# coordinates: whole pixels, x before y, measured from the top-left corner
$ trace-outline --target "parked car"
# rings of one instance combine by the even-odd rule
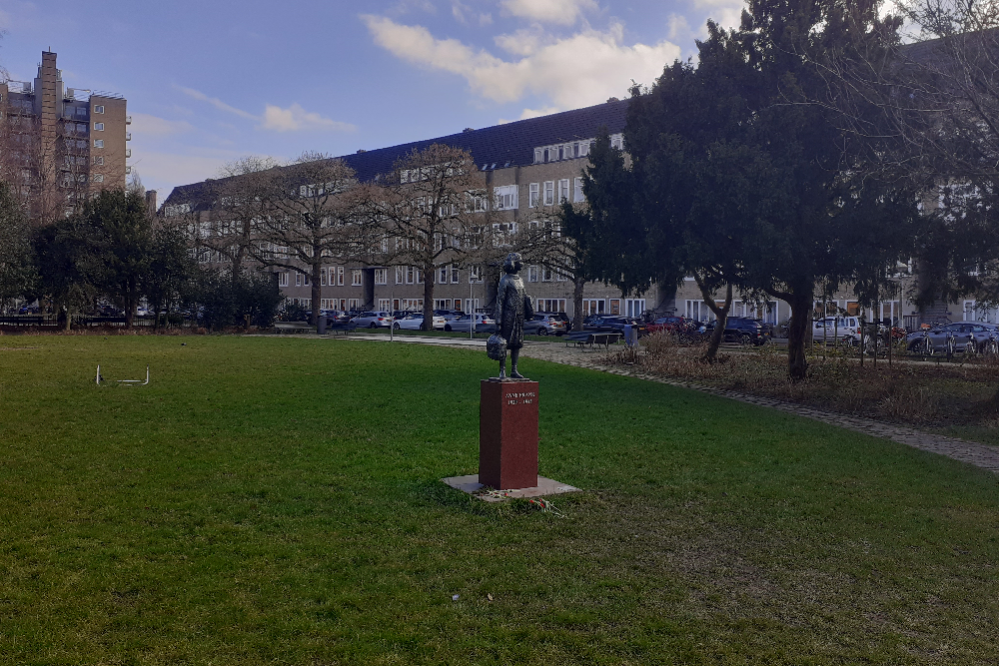
[[[468,334],[470,327],[475,326],[474,331],[476,332],[493,333],[496,329],[496,321],[491,317],[482,313],[477,313],[473,315],[465,314],[444,323],[444,331],[464,332]]]
[[[992,337],[996,338],[996,325],[987,324],[979,322],[956,322],[934,327],[926,331],[929,340],[934,353],[947,353],[949,336],[953,336],[955,343],[955,352],[964,352],[968,341],[974,341],[977,351],[982,352]],[[924,341],[924,331],[916,331],[907,335],[906,342],[908,350],[916,352],[923,351]]]
[[[824,318],[813,321],[813,342],[822,342],[825,338],[830,345],[838,341],[853,346],[859,344],[861,340],[861,326],[858,316],[829,316]]]
[[[358,328],[388,328],[392,323],[392,317],[390,313],[383,311],[369,311],[359,314],[351,319],[351,323]]]
[[[404,316],[394,320],[393,327],[397,330],[422,330],[424,319],[423,313],[409,313]],[[445,318],[435,314],[432,325],[435,330],[443,330],[445,327]]]
[[[659,317],[644,327],[647,334],[659,332],[672,332],[678,334],[692,334],[697,332],[701,324],[695,320],[684,317],[676,316]]]
[[[564,335],[569,329],[568,321],[561,319],[558,315],[551,313],[537,313],[531,320],[525,321],[523,329],[525,334],[538,335],[544,336],[551,335]]]
[[[638,329],[641,335],[643,331],[643,325],[637,320],[629,317],[618,315],[601,315],[591,319],[589,324],[585,322],[584,329],[599,332],[614,332],[623,333],[625,325],[630,325]]]
[[[723,334],[723,342],[734,342],[744,345],[763,345],[767,343],[769,336],[767,329],[762,323],[753,319],[741,317],[728,317]],[[712,321],[705,326],[706,335],[711,335],[718,321]]]
[[[461,311],[442,309],[434,310],[434,315],[439,316],[444,318],[445,324],[456,319],[457,319],[463,315]]]

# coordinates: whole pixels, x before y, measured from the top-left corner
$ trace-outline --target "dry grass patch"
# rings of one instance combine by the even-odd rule
[[[868,357],[862,366],[859,358],[830,350],[812,354],[807,379],[795,382],[787,378],[787,359],[785,350],[774,346],[721,350],[716,363],[706,363],[700,360],[706,346],[685,344],[668,334],[657,334],[643,340],[641,350],[624,350],[608,356],[608,364],[633,366],[638,371],[666,378],[684,380],[703,385],[788,401],[838,412],[946,432],[993,444],[997,443],[998,409],[998,371],[996,359],[964,363],[895,359],[891,366],[884,358],[875,363]]]

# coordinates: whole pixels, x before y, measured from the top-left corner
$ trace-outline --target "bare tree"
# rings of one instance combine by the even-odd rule
[[[262,177],[259,192],[262,208],[259,216],[251,218],[249,234],[254,241],[248,245],[249,257],[263,265],[304,272],[310,276],[312,305],[311,324],[317,325],[321,293],[321,270],[329,259],[350,260],[365,256],[372,245],[373,227],[367,223],[363,213],[368,210],[366,188],[359,185],[354,171],[341,160],[315,153],[304,153],[294,164],[287,167],[259,172]]]
[[[922,303],[974,294],[980,300],[996,303],[998,229],[997,222],[998,177],[998,0],[895,0],[895,15],[884,19],[879,40],[858,39],[825,61],[815,63],[818,72],[827,79],[827,97],[811,101],[833,108],[850,138],[845,153],[854,170],[865,170],[875,178],[907,182],[927,194],[924,207],[926,226],[918,251],[918,286],[916,300]]]
[[[374,219],[379,220],[389,243],[387,255],[391,263],[415,268],[422,277],[424,290],[424,330],[430,330],[433,322],[435,275],[437,269],[450,265],[482,262],[487,243],[502,243],[489,239],[495,218],[490,212],[491,207],[487,194],[484,174],[479,172],[470,154],[464,150],[435,143],[421,152],[415,151],[397,162],[392,173],[383,176],[381,184],[371,190],[369,197]],[[499,226],[496,233],[504,233]]]
[[[253,246],[256,242],[255,221],[263,219],[268,212],[275,179],[273,171],[281,165],[271,157],[247,156],[223,165],[219,173],[220,178],[209,183],[209,196],[213,199],[211,227],[203,239],[203,246],[219,255],[228,265],[228,271],[234,281],[246,268],[246,262],[253,257]]]

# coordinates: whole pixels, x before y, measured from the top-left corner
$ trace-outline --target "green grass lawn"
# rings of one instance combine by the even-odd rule
[[[659,384],[526,360],[521,369],[540,382],[540,472],[587,491],[553,498],[566,518],[540,512],[524,501],[492,506],[445,487],[438,478],[478,471],[478,382],[495,368],[481,352],[360,341],[214,337],[2,337],[0,349],[0,664],[995,664],[997,657],[997,476],[944,458],[795,417]],[[147,387],[94,386],[97,363],[107,379],[153,377]]]

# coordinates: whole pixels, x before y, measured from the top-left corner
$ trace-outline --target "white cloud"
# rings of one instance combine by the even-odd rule
[[[623,44],[623,26],[613,23],[607,31],[585,29],[567,38],[543,37],[536,45],[516,33],[499,39],[505,49],[519,50],[524,55],[518,61],[505,61],[483,50],[477,51],[454,39],[436,40],[425,27],[398,24],[387,18],[368,15],[363,17],[376,43],[400,58],[416,64],[457,74],[464,77],[475,94],[498,103],[516,102],[528,94],[549,98],[551,108],[568,109],[602,102],[611,96],[622,97],[633,79],[641,83],[649,83],[662,73],[663,67],[681,56],[681,48],[667,40],[654,45],[637,44],[629,46]]]
[[[477,13],[468,5],[458,0],[452,0],[451,8],[452,14],[456,21],[463,25],[477,24],[481,27],[492,24],[493,20],[491,13]]]
[[[739,27],[742,11],[745,7],[745,2],[742,0],[694,0],[694,6],[699,9],[705,12],[706,19],[711,19],[720,26],[726,28],[735,28]],[[704,21],[701,27],[701,32],[705,34]]]
[[[134,112],[131,114],[133,122],[133,129],[136,133],[148,136],[162,136],[186,132],[193,129],[192,125],[185,121],[177,121],[169,120],[148,114]]]
[[[325,118],[316,113],[305,111],[297,102],[284,109],[277,106],[268,104],[266,107],[261,128],[284,132],[288,131],[311,130],[353,131],[357,128],[351,124]]]
[[[246,119],[258,122],[257,129],[272,130],[280,132],[307,130],[319,130],[352,131],[356,130],[355,125],[323,117],[316,113],[306,111],[299,103],[294,103],[285,109],[275,105],[267,104],[263,116],[258,116],[225,103],[218,99],[209,96],[194,89],[177,86],[182,92],[195,99],[207,102],[219,109]]]
[[[176,87],[185,94],[197,100],[207,102],[219,109],[247,119],[257,120],[257,117],[250,113],[227,104],[217,98],[211,97],[195,89],[178,86]]]
[[[499,35],[494,38],[494,42],[502,49],[513,55],[525,57],[535,53],[546,39],[545,34],[541,28],[537,26],[536,27],[527,29],[521,29],[513,33]]]
[[[585,10],[597,10],[598,6],[596,0],[503,0],[500,5],[505,12],[516,17],[528,19],[545,23],[553,23],[563,25],[573,25]]]

